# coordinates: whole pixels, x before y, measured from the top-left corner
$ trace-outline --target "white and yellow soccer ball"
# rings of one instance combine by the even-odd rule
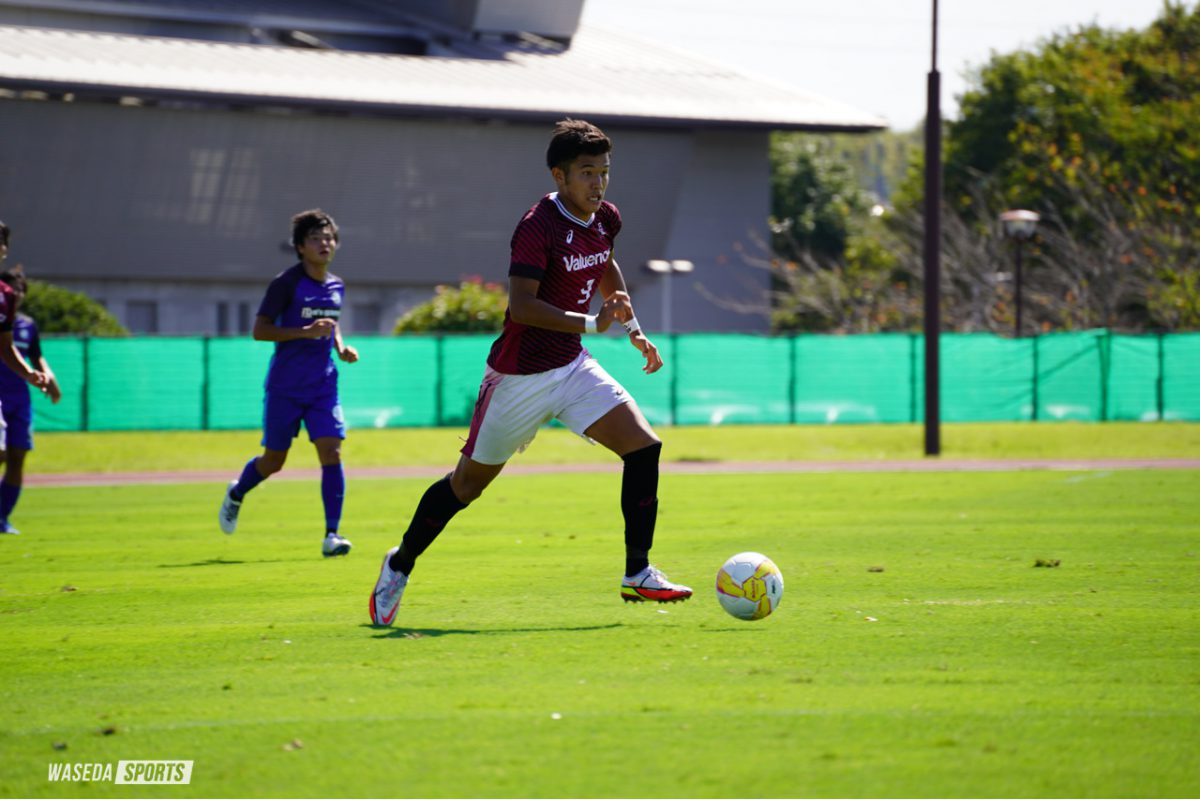
[[[758,620],[770,615],[778,605],[783,594],[784,584],[782,573],[773,561],[761,553],[753,552],[743,552],[730,557],[716,573],[716,591],[719,602],[725,611],[736,618],[746,620]]]

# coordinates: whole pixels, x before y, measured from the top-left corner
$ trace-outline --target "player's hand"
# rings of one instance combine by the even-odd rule
[[[643,370],[646,374],[652,374],[662,368],[664,363],[658,349],[645,335],[641,330],[629,334],[630,342],[641,351],[646,360]]]
[[[52,376],[42,388],[43,391],[53,404],[57,404],[61,400],[62,394],[61,389],[57,381]]]
[[[318,338],[327,338],[333,334],[336,326],[336,322],[328,318],[319,318],[309,325],[300,329],[305,332],[305,338],[317,339]]]
[[[48,381],[46,374],[40,371],[32,371],[27,380],[32,385],[40,390],[45,391]]]
[[[613,322],[622,322],[629,319],[633,315],[632,305],[628,293],[621,291],[617,291],[605,298],[597,317],[597,332],[605,332]]]
[[[345,345],[338,353],[338,357],[343,361],[347,363],[356,363],[359,359],[359,355],[357,350],[353,346]]]

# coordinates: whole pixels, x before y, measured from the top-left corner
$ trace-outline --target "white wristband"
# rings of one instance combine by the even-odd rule
[[[627,333],[632,334],[640,331],[640,324],[636,317],[637,316],[631,316],[628,320],[622,323]]]
[[[584,319],[585,333],[589,334],[598,332],[597,321],[597,315],[585,315]]]

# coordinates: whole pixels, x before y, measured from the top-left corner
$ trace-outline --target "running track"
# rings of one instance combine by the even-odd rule
[[[725,462],[707,461],[663,462],[662,474],[782,473],[983,472],[1039,470],[1078,472],[1085,471],[1168,469],[1200,470],[1200,459],[1037,459],[985,460],[931,458],[922,460]],[[227,483],[238,470],[197,470],[166,472],[71,473],[26,475],[26,487],[110,486],[134,484]],[[622,467],[619,461],[609,464],[553,464],[521,465],[519,458],[504,469],[505,476],[572,473],[618,473]],[[436,478],[448,473],[449,467],[357,467],[346,465],[347,479],[382,478]],[[320,476],[316,465],[310,468],[286,468],[271,480],[311,480]]]

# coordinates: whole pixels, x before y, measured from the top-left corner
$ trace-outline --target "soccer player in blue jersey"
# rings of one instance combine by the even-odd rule
[[[545,159],[558,190],[545,196],[524,215],[512,236],[508,303],[502,333],[492,346],[465,446],[454,471],[426,490],[399,545],[386,553],[368,608],[374,624],[391,625],[415,562],[455,515],[469,505],[498,476],[508,459],[532,440],[540,426],[554,417],[579,435],[603,445],[624,460],[620,505],[624,521],[625,567],[619,593],[625,601],[677,602],[692,596],[691,588],[670,582],[649,560],[656,520],[661,443],[627,391],[596,362],[582,345],[581,334],[603,332],[615,322],[623,323],[631,343],[645,358],[644,372],[654,373],[664,365],[658,351],[639,328],[621,271],[613,256],[615,238],[622,228],[618,208],[603,199],[609,180],[611,141],[602,131],[585,121],[563,120],[556,125]],[[587,313],[596,293],[603,299],[597,315]]]
[[[229,482],[219,513],[219,525],[226,534],[234,534],[244,496],[260,483],[283,468],[293,439],[298,435],[302,422],[315,446],[322,471],[321,492],[325,513],[325,534],[321,550],[325,557],[346,555],[353,545],[338,533],[345,490],[345,480],[341,458],[341,444],[347,433],[338,392],[338,374],[332,354],[348,364],[358,361],[358,351],[343,342],[338,323],[344,301],[344,281],[328,271],[340,242],[337,223],[320,208],[297,213],[292,219],[292,243],[301,261],[276,276],[270,283],[257,312],[252,335],[255,340],[276,343],[265,383],[262,454],[249,460],[238,479]]]
[[[0,274],[0,364],[4,364],[0,371],[0,459],[6,462],[5,476],[0,483],[0,534],[16,534],[20,532],[7,521],[19,498],[23,477],[24,456],[32,446],[32,418],[28,388],[30,384],[45,392],[57,403],[61,396],[57,382],[41,357],[36,328],[28,318],[21,322],[17,309],[26,289],[23,272],[19,266]],[[9,227],[0,220],[0,264],[7,258],[11,233]],[[33,338],[36,356],[35,369],[30,367],[19,343],[23,338],[27,345],[29,335]]]
[[[16,534],[20,532],[9,521],[20,497],[23,485],[24,468],[28,452],[33,449],[33,416],[29,383],[10,367],[0,367],[0,404],[5,432],[4,478],[0,479],[0,534]],[[57,379],[42,353],[39,332],[36,324],[32,318],[18,310],[12,332],[13,343],[26,362],[46,375],[46,384],[41,388],[53,403],[58,403],[62,395]],[[15,292],[18,309],[27,292],[27,281],[20,265],[0,272],[0,280]]]

